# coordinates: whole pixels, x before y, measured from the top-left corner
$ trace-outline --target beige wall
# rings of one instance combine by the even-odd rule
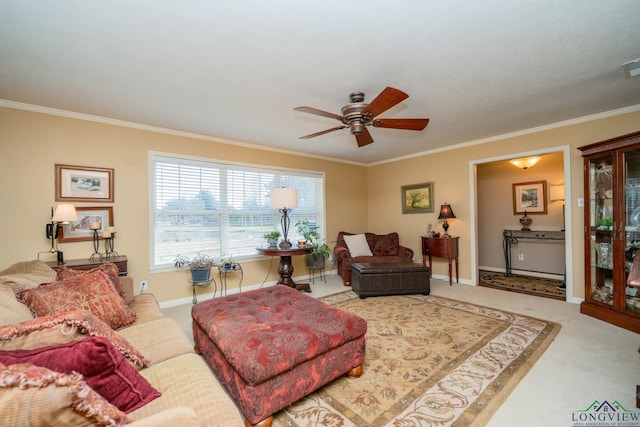
[[[149,269],[149,215],[148,152],[155,151],[272,166],[324,172],[326,177],[327,238],[330,243],[341,229],[365,231],[367,222],[366,167],[353,165],[153,132],[8,108],[0,108],[0,126],[2,130],[0,168],[0,191],[3,208],[0,214],[4,244],[0,245],[0,269],[18,261],[36,258],[39,251],[47,251],[51,242],[45,238],[45,225],[51,218],[50,208],[56,205],[54,198],[54,163],[114,168],[115,200],[114,204],[86,203],[75,203],[79,206],[113,206],[116,231],[115,251],[128,256],[130,274],[137,282],[146,278],[150,290],[161,302],[190,297],[191,291],[186,272],[182,271],[150,274]],[[256,261],[244,264],[243,287],[277,279],[277,260],[270,264],[269,259],[256,257]],[[92,242],[60,243],[66,259],[87,258],[93,253]],[[294,257],[295,275],[307,275],[302,257]],[[238,285],[231,275],[228,284],[230,288]],[[43,254],[42,260],[54,260],[52,254]],[[199,292],[212,292],[210,288],[202,288]]]
[[[50,244],[44,235],[44,226],[50,219],[50,209],[54,204],[54,163],[115,168],[115,186],[114,221],[117,229],[116,250],[128,256],[130,273],[136,280],[147,279],[151,290],[162,302],[189,297],[191,292],[185,272],[149,273],[148,151],[157,151],[288,168],[326,172],[327,238],[330,244],[340,230],[359,232],[368,230],[378,232],[399,231],[401,243],[414,249],[419,260],[420,238],[429,223],[441,230],[436,211],[432,214],[402,215],[400,204],[400,186],[433,181],[436,208],[445,202],[450,202],[458,219],[451,222],[450,232],[461,237],[460,279],[471,278],[470,258],[471,222],[470,162],[502,155],[565,145],[571,145],[571,182],[573,217],[574,296],[584,296],[582,242],[583,210],[577,207],[576,198],[583,197],[582,176],[582,160],[576,147],[638,130],[640,111],[483,144],[463,147],[404,160],[366,167],[215,142],[8,108],[0,108],[1,149],[0,166],[0,191],[3,207],[0,217],[3,227],[3,243],[0,247],[1,269],[16,261],[36,258],[38,251],[47,251]],[[269,270],[269,261],[265,259],[243,264],[245,273],[244,286],[261,283],[268,272],[267,281],[276,279],[275,265]],[[60,244],[67,259],[88,257],[93,251],[90,242]],[[436,262],[433,269],[436,274],[446,275],[446,263]],[[296,274],[307,274],[301,261],[295,258]],[[84,203],[79,205],[93,206],[101,204]]]
[[[470,164],[482,159],[499,158],[512,153],[517,153],[567,145],[571,147],[570,165],[572,201],[566,200],[572,207],[572,228],[573,240],[567,243],[573,246],[573,283],[569,283],[575,297],[584,297],[583,209],[577,207],[577,198],[584,197],[582,169],[582,159],[577,147],[639,130],[640,112],[636,111],[586,122],[477,145],[472,145],[404,160],[372,166],[368,171],[368,189],[369,193],[368,208],[370,229],[380,232],[394,230],[399,231],[401,243],[420,253],[420,235],[424,234],[429,223],[435,224],[441,232],[437,209],[443,202],[451,203],[457,219],[450,224],[449,233],[460,237],[460,278],[468,281],[471,277],[471,219],[475,212],[470,212],[472,196],[470,189]],[[432,214],[418,214],[402,215],[400,204],[400,186],[423,182],[434,182],[436,212]],[[434,274],[447,275],[447,260],[434,261]]]

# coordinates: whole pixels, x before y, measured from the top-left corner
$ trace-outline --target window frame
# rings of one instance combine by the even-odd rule
[[[175,270],[173,262],[156,263],[156,215],[163,210],[156,208],[156,164],[162,163],[219,169],[222,176],[225,171],[237,170],[244,173],[251,172],[262,174],[273,174],[276,180],[289,177],[306,177],[320,180],[319,184],[320,188],[315,190],[316,198],[320,199],[321,206],[310,209],[305,209],[301,206],[290,211],[291,225],[289,232],[289,240],[294,241],[298,236],[294,226],[296,221],[315,216],[322,238],[326,240],[326,179],[324,172],[287,168],[193,156],[170,153],[150,151],[148,156],[149,188],[149,264],[151,272]],[[227,206],[221,209],[204,211],[184,210],[190,215],[207,214],[220,215],[220,254],[213,255],[217,259],[223,258],[229,255],[222,252],[232,240],[228,239],[226,247],[224,241],[225,232],[231,231],[227,222],[221,218],[229,218],[230,212]],[[269,206],[266,210],[262,209],[233,211],[234,214],[260,215],[266,213],[273,214],[275,230],[281,231],[280,224],[281,213]],[[256,252],[251,254],[233,254],[234,261],[251,261],[260,259],[260,255]],[[220,177],[220,199],[217,203],[223,203],[223,199],[228,199],[227,186],[229,185],[225,177]]]

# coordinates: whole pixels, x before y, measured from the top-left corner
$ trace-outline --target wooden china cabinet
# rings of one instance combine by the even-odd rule
[[[580,312],[635,332],[640,334],[640,288],[627,286],[627,279],[636,250],[640,248],[640,132],[629,134],[585,146],[579,148],[584,159],[585,229],[585,300],[581,305]]]

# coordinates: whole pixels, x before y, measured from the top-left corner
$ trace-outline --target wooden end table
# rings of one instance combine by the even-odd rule
[[[278,271],[280,278],[277,284],[283,284],[300,291],[311,292],[311,289],[309,283],[295,283],[292,278],[291,279],[294,269],[290,258],[295,255],[305,255],[313,252],[313,247],[293,247],[288,249],[272,248],[256,248],[259,254],[266,256],[280,256]]]
[[[435,237],[421,236],[422,242],[423,265],[426,265],[426,259],[428,256],[429,266],[429,273],[432,278],[432,257],[443,257],[448,259],[448,267],[450,287],[452,284],[452,261],[455,261],[456,284],[458,281],[458,247],[459,237]]]

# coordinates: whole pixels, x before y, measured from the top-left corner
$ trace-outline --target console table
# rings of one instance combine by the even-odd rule
[[[278,273],[280,274],[280,278],[277,284],[283,284],[300,291],[311,292],[311,289],[309,283],[295,283],[292,278],[291,279],[294,269],[291,260],[291,256],[296,255],[305,255],[313,252],[313,247],[293,247],[289,249],[269,248],[255,248],[261,255],[270,256],[279,256],[280,260],[278,268]]]
[[[558,240],[565,241],[565,233],[562,231],[549,231],[539,230],[533,231],[511,230],[503,230],[503,248],[505,260],[505,276],[509,277],[511,274],[511,247],[517,244],[519,239],[540,240]]]
[[[119,276],[128,276],[127,265],[128,261],[125,255],[121,256],[106,258],[99,260],[92,261],[87,258],[66,260],[64,263],[60,264],[56,261],[50,261],[46,262],[47,265],[56,271],[62,267],[64,267],[76,270],[89,270],[106,263],[113,263],[117,265]]]
[[[432,278],[432,257],[443,257],[448,259],[449,275],[450,286],[452,286],[452,261],[455,260],[456,279],[456,283],[459,283],[458,278],[458,271],[459,267],[458,262],[458,249],[459,237],[435,237],[421,236],[422,244],[423,266],[426,265],[427,256],[429,261],[429,274]]]

